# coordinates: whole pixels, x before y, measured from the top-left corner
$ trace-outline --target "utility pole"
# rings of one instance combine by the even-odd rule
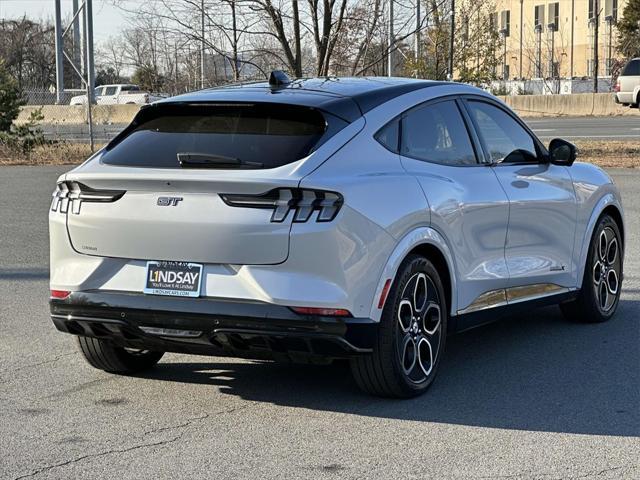
[[[200,77],[201,88],[205,88],[205,9],[205,5],[204,0],[201,0],[201,48],[200,57],[201,55],[200,61],[201,79]]]
[[[395,41],[394,36],[394,0],[389,0],[389,11],[388,40],[387,71],[387,76],[389,77],[393,76],[393,62]]]
[[[598,0],[594,0],[594,22],[595,20],[594,29],[594,49],[593,82],[593,92],[596,93],[598,92],[598,81],[599,59],[598,51],[599,47],[598,45],[599,29],[599,10],[600,6]]]
[[[60,0],[56,0],[55,5],[55,41],[56,63],[56,104],[62,104],[64,100],[64,63],[64,43],[62,27],[61,5]]]
[[[455,26],[455,0],[451,0],[451,5],[450,28],[450,37],[449,54],[448,75],[448,79],[453,82],[454,58],[454,48]]]
[[[80,38],[80,19],[78,13],[78,0],[73,0],[73,30],[72,43],[73,47],[72,56],[74,63],[79,67],[82,63],[81,43]],[[78,85],[81,87],[82,85]]]
[[[85,18],[85,30],[87,57],[86,64],[87,68],[86,72],[87,78],[87,93],[88,121],[90,140],[90,146],[92,153],[94,150],[94,141],[92,117],[92,106],[94,102],[95,73],[94,64],[93,24],[92,3],[93,0],[85,0],[84,8]]]

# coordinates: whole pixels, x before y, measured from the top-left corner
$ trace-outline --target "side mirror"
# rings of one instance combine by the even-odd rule
[[[551,163],[559,165],[571,166],[574,162],[578,153],[577,147],[573,144],[563,139],[556,138],[551,140],[549,147],[549,154]]]

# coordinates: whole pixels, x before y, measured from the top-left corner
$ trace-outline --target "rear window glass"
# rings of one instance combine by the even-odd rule
[[[307,156],[325,140],[329,130],[334,131],[347,123],[332,116],[333,127],[329,128],[326,117],[317,110],[305,107],[276,104],[195,105],[164,105],[150,108],[141,112],[137,125],[133,124],[108,146],[102,160],[105,164],[141,167],[172,168],[273,168],[291,163]]]
[[[625,66],[623,71],[621,75],[624,76],[640,76],[640,60],[632,60]]]

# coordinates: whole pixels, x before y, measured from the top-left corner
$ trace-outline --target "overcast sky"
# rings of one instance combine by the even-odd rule
[[[114,7],[103,0],[93,0],[94,20],[94,36],[95,42],[100,42],[112,35],[117,34],[126,22],[126,14],[119,9]],[[54,7],[55,3],[54,0],[0,0],[0,18],[12,18],[21,17],[25,14],[32,19],[50,19],[53,21],[55,12]],[[69,18],[72,14],[72,0],[61,0],[63,18]],[[132,1],[127,3],[136,3]]]

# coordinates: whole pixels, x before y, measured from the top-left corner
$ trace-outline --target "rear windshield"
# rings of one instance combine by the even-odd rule
[[[102,158],[102,162],[113,165],[165,168],[272,168],[291,163],[307,156],[324,141],[327,133],[343,127],[347,123],[328,114],[326,119],[320,112],[312,108],[277,104],[172,105],[166,104],[143,110],[131,126],[110,144]],[[327,118],[331,116],[333,126],[329,128]]]
[[[631,60],[624,68],[622,73],[621,76],[640,76],[640,60],[636,59],[635,60]]]

